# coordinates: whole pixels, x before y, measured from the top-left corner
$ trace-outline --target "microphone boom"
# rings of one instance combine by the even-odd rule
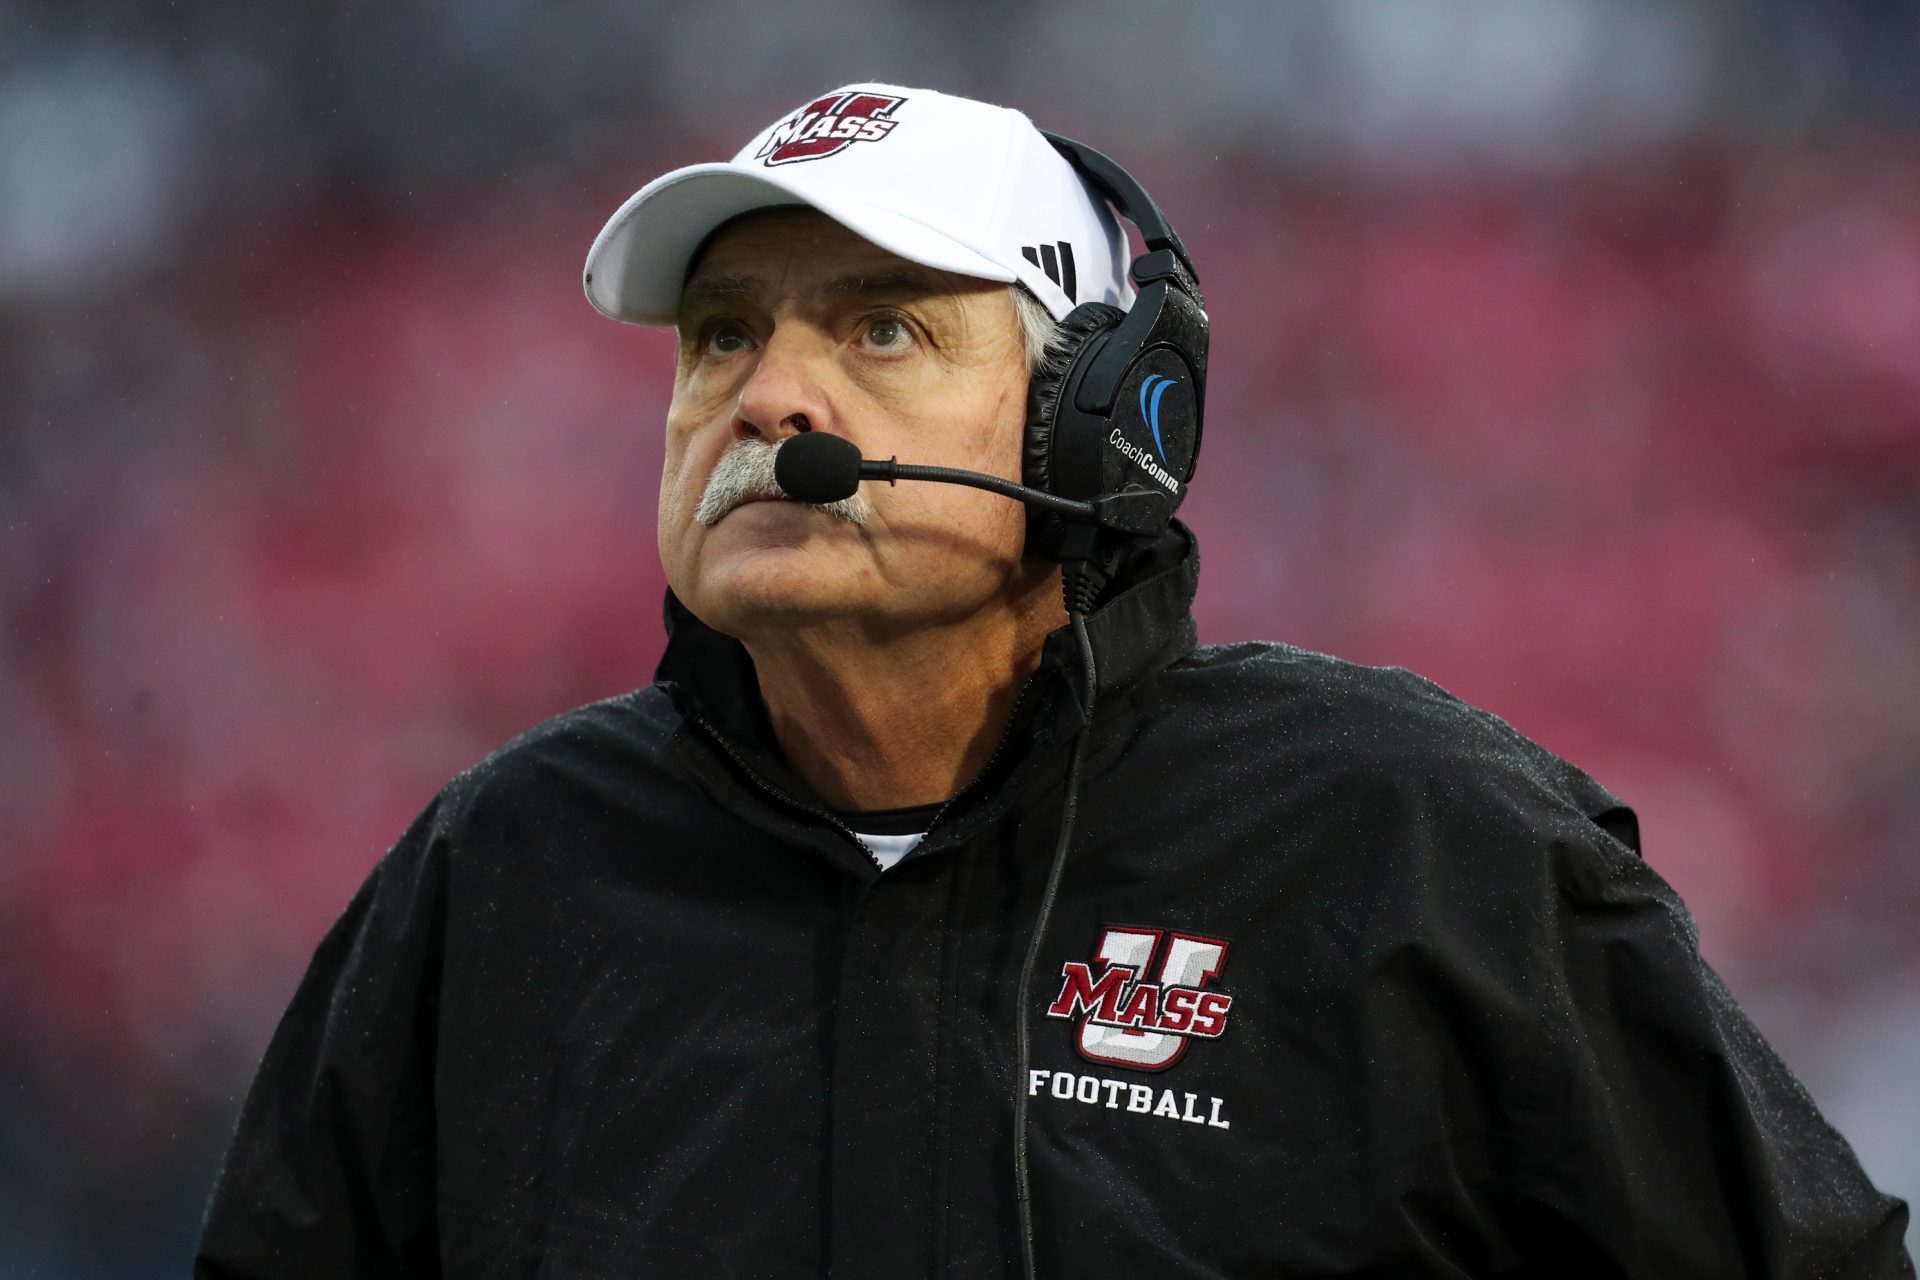
[[[1165,529],[1172,514],[1170,497],[1160,492],[1134,486],[1087,501],[1066,498],[992,475],[963,469],[898,463],[897,459],[864,460],[851,440],[824,432],[815,431],[790,437],[775,454],[775,481],[787,495],[807,503],[826,504],[853,496],[862,481],[883,481],[891,485],[906,480],[957,484],[992,492],[1071,520],[1130,535],[1151,536]]]
[[[984,473],[945,467],[902,464],[891,458],[886,460],[862,460],[859,464],[859,479],[864,480],[882,480],[891,485],[902,479],[959,484],[995,493],[1072,519],[1097,520],[1097,512],[1093,503],[1068,499]]]

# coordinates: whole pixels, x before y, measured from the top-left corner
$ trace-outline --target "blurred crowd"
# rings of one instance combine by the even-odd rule
[[[382,850],[450,774],[545,715],[646,682],[663,641],[651,524],[673,339],[596,317],[577,290],[584,249],[618,199],[667,166],[721,155],[812,91],[874,74],[1003,100],[1119,156],[1154,192],[1196,252],[1216,327],[1205,446],[1187,514],[1203,550],[1201,639],[1266,637],[1422,672],[1581,764],[1640,811],[1648,858],[1692,903],[1713,961],[1886,1187],[1920,1195],[1920,425],[1920,11],[1897,4],[1541,3],[1183,6],[1178,31],[1146,0],[953,7],[826,4],[779,16],[740,0],[681,9],[590,0],[558,14],[527,2],[172,7],[0,0],[0,1275],[177,1275],[248,1076],[315,943]]]

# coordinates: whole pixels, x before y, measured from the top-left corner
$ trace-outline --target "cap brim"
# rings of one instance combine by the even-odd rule
[[[613,319],[636,324],[673,325],[692,256],[716,227],[741,214],[781,205],[804,204],[817,209],[870,242],[920,265],[990,280],[1012,282],[1013,273],[964,244],[896,212],[866,203],[833,199],[780,180],[777,169],[766,175],[745,172],[728,163],[709,163],[676,170],[643,187],[616,212],[597,237],[587,256],[583,285],[593,307]]]

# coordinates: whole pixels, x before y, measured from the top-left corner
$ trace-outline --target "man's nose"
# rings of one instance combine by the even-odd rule
[[[830,356],[804,336],[776,329],[759,352],[755,367],[742,386],[733,421],[735,438],[753,438],[777,442],[796,432],[831,428],[831,407],[820,377]]]

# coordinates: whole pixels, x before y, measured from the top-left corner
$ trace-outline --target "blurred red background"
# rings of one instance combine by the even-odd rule
[[[180,1267],[241,1092],[311,948],[385,846],[447,777],[535,720],[647,681],[663,640],[651,526],[672,340],[598,318],[577,286],[586,244],[621,197],[667,166],[721,155],[809,92],[875,69],[788,26],[746,49],[781,74],[720,93],[732,33],[684,14],[645,47],[634,15],[571,18],[658,73],[626,81],[520,6],[497,6],[491,23],[420,5],[387,17],[306,9],[288,30],[234,12],[102,31],[32,6],[17,12],[0,122],[29,126],[0,148],[11,231],[0,231],[0,760],[0,1235],[28,1274],[138,1275]],[[1566,87],[1448,88],[1487,70],[1396,27],[1321,30],[1319,75],[1185,36],[1172,55],[1220,70],[1206,91],[1162,83],[1116,104],[1088,68],[1056,84],[995,44],[911,6],[885,20],[906,80],[998,98],[1116,154],[1157,194],[1201,263],[1215,337],[1206,449],[1185,514],[1201,540],[1201,639],[1265,637],[1421,671],[1582,765],[1640,811],[1648,858],[1694,906],[1706,952],[1890,1190],[1920,1189],[1920,144],[1910,95],[1873,86],[1890,30],[1865,3],[1795,18],[1837,49],[1835,80],[1805,74],[1799,115],[1753,91],[1787,56],[1758,38],[1708,56],[1662,25],[1639,53],[1538,32],[1514,56],[1557,57],[1586,102],[1522,128]],[[1301,37],[1253,5],[1218,5],[1298,60]],[[1085,7],[1060,4],[1033,40],[1058,49]],[[1376,79],[1330,88],[1340,56]],[[1634,92],[1666,114],[1615,108]],[[1152,37],[1121,29],[1108,53]]]

